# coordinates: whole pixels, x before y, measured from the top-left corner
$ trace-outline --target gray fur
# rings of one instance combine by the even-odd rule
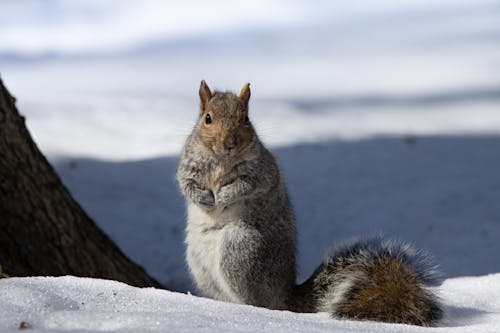
[[[197,141],[196,133],[189,138],[178,169],[178,178],[181,190],[188,200],[188,213],[187,240],[188,263],[200,290],[209,297],[277,309],[286,309],[287,298],[295,282],[295,232],[292,215],[287,196],[274,158],[255,137],[251,150],[252,159],[233,161],[236,178],[230,182],[220,187],[215,197],[203,182],[203,177],[199,177],[219,164]],[[197,250],[199,244],[204,244],[215,235],[218,239],[220,272],[221,276],[215,278],[206,273],[208,269],[199,270],[199,266],[203,267],[208,248],[200,251]],[[220,286],[220,279],[224,279],[230,291]],[[202,224],[198,218],[200,214],[207,215]]]
[[[352,317],[344,313],[343,308],[347,303],[352,302],[352,295],[370,283],[370,271],[376,267],[376,262],[382,258],[391,258],[399,262],[408,274],[405,278],[416,280],[410,284],[417,287],[418,291],[411,295],[402,294],[397,297],[403,306],[399,309],[371,317],[365,314],[359,314],[358,319],[365,319],[409,323],[426,326],[436,325],[442,317],[443,313],[440,307],[438,297],[428,288],[439,284],[437,269],[429,255],[422,251],[416,250],[407,243],[391,240],[379,236],[354,241],[338,248],[330,253],[305,284],[308,284],[317,306],[318,310],[331,312],[332,317],[337,318]],[[423,301],[415,302],[413,298],[418,298]]]
[[[186,253],[189,269],[200,291],[207,296],[220,300],[266,307],[272,309],[286,309],[299,312],[329,311],[334,317],[343,317],[338,310],[367,278],[373,259],[383,256],[389,256],[398,260],[410,270],[423,289],[432,282],[432,272],[425,257],[404,244],[391,243],[380,238],[352,244],[329,255],[325,261],[305,283],[296,286],[296,247],[294,217],[276,160],[260,141],[249,123],[241,124],[241,112],[247,112],[246,106],[237,96],[230,93],[215,93],[213,97],[206,84],[202,81],[200,119],[188,139],[181,156],[177,174],[178,183],[187,203]],[[440,318],[441,312],[433,294],[424,292],[424,302],[435,309],[430,316],[421,320],[422,324],[433,324]],[[212,135],[203,125],[203,116],[208,113],[222,120],[217,125],[223,133]],[[229,137],[234,142],[245,147],[238,154],[221,139]],[[241,139],[235,132],[242,125],[252,134]]]

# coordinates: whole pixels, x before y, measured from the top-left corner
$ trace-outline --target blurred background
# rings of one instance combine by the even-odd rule
[[[37,143],[57,168],[67,185],[86,209],[132,258],[173,289],[188,290],[189,281],[183,259],[184,206],[174,180],[177,156],[197,117],[199,81],[204,78],[212,89],[238,91],[245,82],[252,83],[251,118],[263,140],[279,157],[297,213],[301,276],[308,276],[330,245],[360,235],[379,232],[409,240],[435,254],[447,276],[481,274],[500,271],[499,251],[500,213],[500,0],[336,1],[259,0],[240,2],[225,0],[201,1],[19,0],[0,0],[0,75],[14,96]]]
[[[140,158],[178,152],[196,114],[198,81],[205,79],[212,88],[238,90],[247,81],[252,83],[254,120],[269,143],[278,145],[320,138],[356,138],[388,133],[443,133],[498,132],[500,121],[498,109],[500,98],[500,1],[395,1],[250,1],[236,4],[231,1],[119,1],[18,0],[0,2],[0,73],[14,94],[18,96],[22,111],[28,116],[30,127],[47,154],[96,156],[107,159]]]

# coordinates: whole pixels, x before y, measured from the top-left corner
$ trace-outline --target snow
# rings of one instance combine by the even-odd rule
[[[118,6],[112,1],[75,1],[53,0],[42,3],[35,0],[29,0],[21,2],[2,1],[0,15],[2,30],[0,53],[14,53],[31,54],[56,53],[68,54],[96,52],[114,52],[132,48],[152,40],[175,40],[198,36],[263,29],[289,29],[301,25],[307,26],[332,22],[344,28],[344,34],[353,28],[352,23],[358,28],[375,20],[377,24],[386,20],[406,18],[414,19],[423,14],[437,15],[451,13],[453,17],[433,22],[439,31],[450,30],[450,23],[464,24],[463,12],[482,10],[495,14],[496,1],[487,0],[463,1],[410,1],[403,4],[394,0],[379,1],[375,4],[364,1],[312,1],[305,3],[298,1],[268,0],[259,0],[248,2],[235,6],[228,0],[216,0],[209,4],[201,3],[195,0],[173,1],[148,0],[139,2],[125,1]],[[470,20],[476,18],[475,24],[469,28],[480,32],[487,28],[496,28],[493,20],[477,19],[475,15],[468,15]],[[426,35],[426,31],[421,28],[412,30],[417,36]],[[389,37],[398,36],[397,32],[388,33],[384,31]],[[225,12],[221,20],[221,11]],[[451,25],[453,31],[457,29]]]
[[[310,314],[296,314],[286,311],[274,311],[246,305],[231,304],[184,294],[150,288],[134,288],[119,282],[94,279],[70,277],[47,277],[13,278],[0,280],[0,293],[2,300],[0,307],[0,328],[2,332],[16,331],[20,323],[24,322],[31,328],[29,332],[54,332],[58,331],[91,332],[194,332],[398,332],[498,332],[500,328],[500,274],[486,276],[449,279],[439,289],[446,312],[446,316],[439,328],[426,328],[414,326],[330,319],[326,313]]]
[[[499,332],[500,246],[500,86],[499,1],[484,0],[438,1],[279,1],[255,1],[231,7],[221,21],[219,8],[228,7],[227,0],[216,0],[192,10],[193,2],[141,1],[116,4],[111,1],[0,1],[0,75],[18,101],[17,105],[39,147],[50,160],[78,202],[132,259],[171,290],[195,293],[184,262],[184,203],[174,180],[178,154],[197,117],[197,88],[202,77],[212,88],[237,90],[247,81],[252,82],[251,119],[265,144],[269,146],[280,162],[297,217],[300,280],[312,273],[330,247],[355,237],[379,233],[408,241],[434,255],[446,279],[440,290],[448,316],[436,331]],[[0,280],[0,331],[14,330],[24,320],[37,330],[124,331],[312,331],[395,332],[432,331],[426,328],[332,320],[324,314],[294,314],[229,304],[160,290],[132,288],[115,282],[68,277],[8,279]]]
[[[27,124],[36,140],[43,148],[45,154],[55,157],[79,157],[84,156],[104,160],[119,161],[143,159],[165,155],[175,155],[179,153],[187,136],[190,132],[197,115],[197,102],[196,87],[192,87],[194,91],[189,98],[170,97],[146,98],[129,98],[93,97],[78,103],[68,98],[46,100],[42,99],[32,102],[20,100],[18,104],[21,112],[27,116]],[[251,102],[251,113],[252,121],[265,143],[273,147],[283,147],[306,142],[310,143],[333,140],[354,141],[382,136],[428,135],[495,135],[500,133],[500,114],[497,103],[486,100],[447,103],[443,105],[398,105],[397,99],[394,105],[385,105],[392,102],[381,102],[383,106],[351,106],[335,107],[340,101],[293,100],[277,101],[262,100],[254,91],[255,100]],[[363,103],[356,100],[344,103]],[[60,139],[67,138],[71,143]]]
[[[498,1],[405,1],[383,0],[372,4],[360,1],[266,1],[266,7],[258,0],[235,6],[223,0],[193,7],[192,1],[174,2],[154,1],[124,2],[120,7],[109,1],[54,1],[1,2],[0,67],[2,78],[19,100],[19,107],[27,117],[28,126],[46,154],[55,157],[80,156],[119,161],[177,154],[196,117],[198,84],[203,77],[212,88],[237,90],[248,80],[252,85],[252,118],[266,143],[275,147],[305,142],[315,142],[334,139],[355,140],[384,135],[498,134],[500,129],[499,20]],[[229,8],[222,19],[213,19],[221,14],[218,8]]]

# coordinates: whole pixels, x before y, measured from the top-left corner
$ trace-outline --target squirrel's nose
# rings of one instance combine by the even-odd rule
[[[235,148],[236,146],[236,140],[234,136],[229,136],[221,139],[221,143],[222,143],[225,149],[230,150]]]

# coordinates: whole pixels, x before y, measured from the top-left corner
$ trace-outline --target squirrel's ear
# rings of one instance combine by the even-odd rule
[[[200,86],[199,90],[200,102],[200,107],[201,111],[205,110],[206,105],[208,102],[212,97],[212,93],[211,93],[210,89],[204,80],[202,80]]]
[[[241,90],[239,96],[239,97],[248,107],[248,102],[250,98],[251,93],[250,88],[250,83],[246,83]]]

